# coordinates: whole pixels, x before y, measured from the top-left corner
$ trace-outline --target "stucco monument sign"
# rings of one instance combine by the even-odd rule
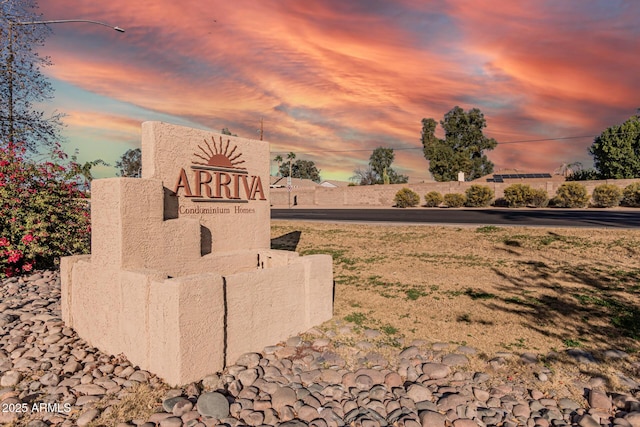
[[[243,353],[260,350],[330,319],[333,307],[333,279],[331,258],[327,254],[299,257],[297,253],[270,249],[269,160],[268,143],[155,122],[145,122],[142,127],[142,178],[114,178],[93,180],[91,203],[92,227],[92,255],[63,258],[61,264],[63,320],[92,345],[112,354],[125,354],[131,362],[158,375],[173,385],[185,384],[221,370]]]

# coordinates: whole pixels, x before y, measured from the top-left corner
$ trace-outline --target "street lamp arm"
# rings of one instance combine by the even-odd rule
[[[14,88],[13,65],[14,61],[13,34],[14,26],[19,25],[57,24],[58,23],[88,23],[100,25],[114,30],[121,33],[125,33],[125,30],[117,26],[113,26],[100,21],[81,19],[46,20],[36,21],[13,21],[9,19],[8,22],[9,50],[9,54],[6,59],[6,63],[8,75],[8,111],[9,133],[9,142],[14,143]]]
[[[12,21],[10,25],[29,25],[46,24],[67,23],[82,22],[95,24],[104,26],[113,29],[124,34],[125,30],[117,26],[113,26],[99,21],[80,19],[66,19],[64,20],[48,20],[42,21],[14,22]]]

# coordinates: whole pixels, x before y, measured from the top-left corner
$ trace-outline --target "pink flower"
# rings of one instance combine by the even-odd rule
[[[19,261],[22,257],[22,252],[18,250],[14,250],[9,253],[8,262],[9,263],[15,263]]]
[[[26,272],[32,271],[33,267],[33,264],[31,263],[26,263],[22,266],[22,270]]]
[[[30,234],[26,234],[22,239],[22,242],[26,244],[32,242],[34,240],[34,236]]]
[[[0,240],[0,247],[2,247],[9,246],[9,242],[7,238],[5,237],[1,237]]]

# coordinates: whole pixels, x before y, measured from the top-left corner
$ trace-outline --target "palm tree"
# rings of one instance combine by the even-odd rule
[[[280,166],[283,161],[283,159],[281,155],[277,155],[274,159],[275,163],[276,161],[278,166],[277,170],[277,174],[275,175],[281,175],[280,172]]]
[[[567,177],[575,173],[582,171],[584,169],[581,162],[577,161],[578,162],[568,163],[570,164],[564,163],[558,168],[554,171],[554,175],[561,175]]]
[[[287,155],[287,159],[289,160],[289,177],[292,177],[292,163],[293,161],[296,157],[295,153],[291,152]]]

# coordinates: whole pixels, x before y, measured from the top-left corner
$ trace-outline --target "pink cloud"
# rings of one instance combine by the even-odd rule
[[[127,29],[123,35],[95,26],[79,27],[58,26],[47,44],[47,52],[57,64],[47,71],[56,78],[95,93],[167,115],[183,118],[216,129],[227,127],[243,136],[255,137],[260,118],[264,116],[266,136],[275,151],[313,151],[372,150],[379,145],[420,148],[421,118],[430,116],[438,120],[455,105],[481,108],[488,121],[487,134],[505,142],[597,133],[634,113],[639,93],[636,74],[640,61],[636,54],[640,6],[629,4],[610,13],[594,9],[601,3],[487,1],[475,4],[460,1],[436,2],[405,0],[391,4],[361,1],[302,2],[291,0],[255,2],[246,0],[211,4],[194,0],[150,2],[65,0],[41,5],[46,19],[73,17],[102,20]],[[497,166],[548,171],[560,163],[584,158],[589,139],[500,145],[490,156]],[[346,177],[369,157],[370,151],[308,155],[331,175]],[[414,175],[427,176],[427,163],[419,150],[397,152],[396,165]],[[94,123],[108,132],[131,127],[115,118]],[[79,126],[93,114],[100,114],[99,104],[94,111],[71,119],[68,125]]]

